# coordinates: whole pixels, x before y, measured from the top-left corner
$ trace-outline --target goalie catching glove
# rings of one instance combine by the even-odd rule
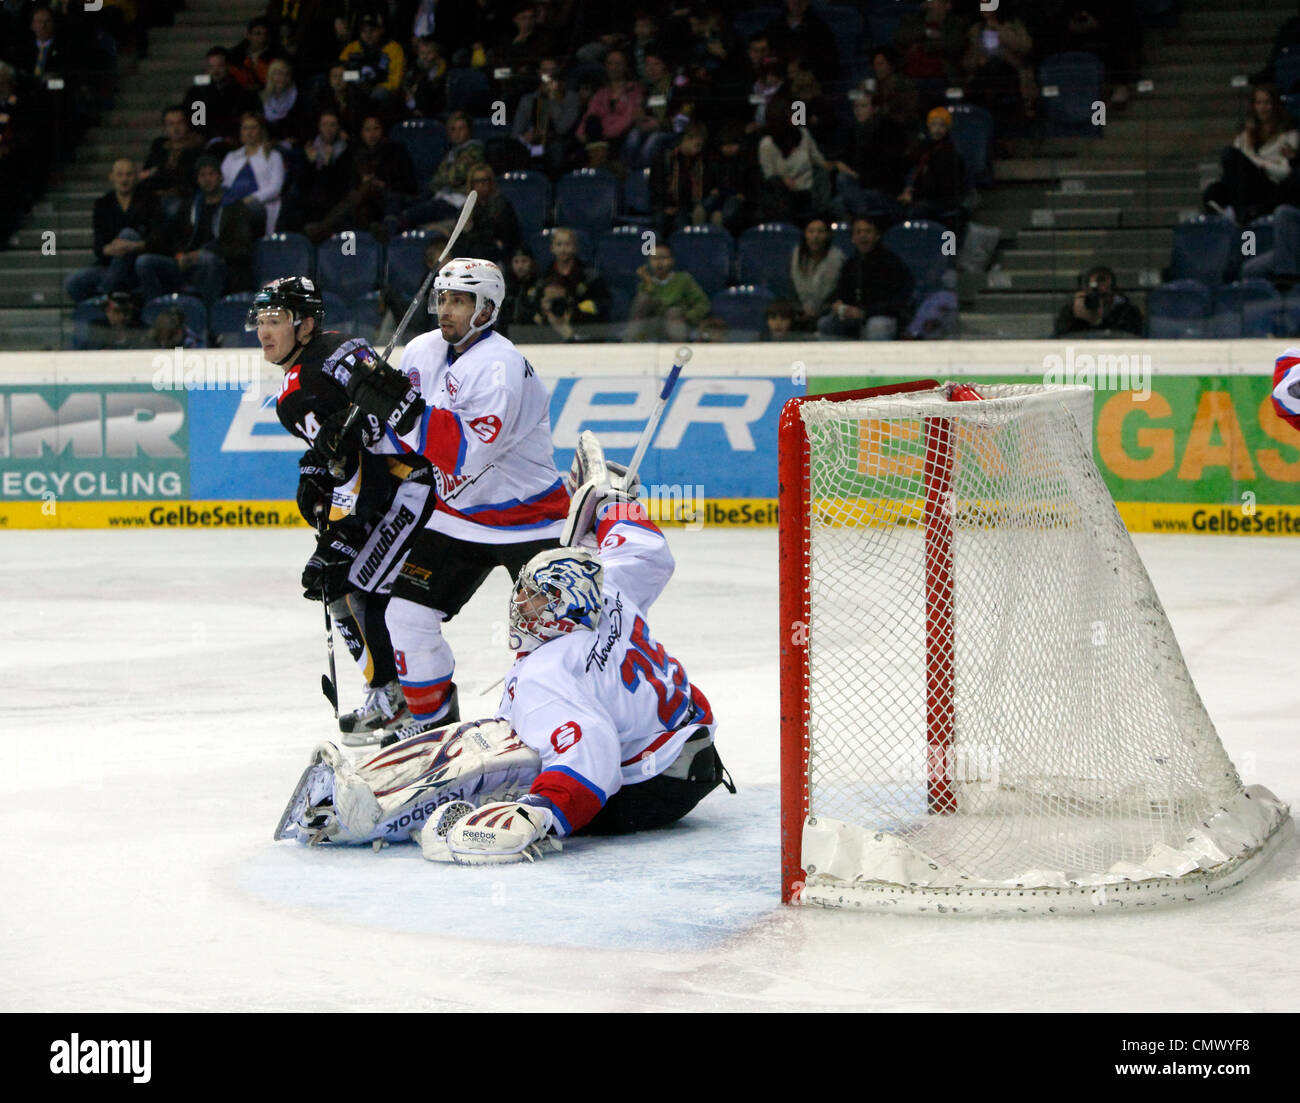
[[[364,413],[372,416],[392,429],[399,436],[406,435],[414,428],[425,409],[425,402],[408,377],[382,360],[377,360],[372,370],[364,374],[358,371],[352,374],[347,383],[347,390],[350,401]]]
[[[547,851],[563,849],[561,842],[548,834],[554,820],[550,808],[528,802],[529,798],[525,797],[518,801],[489,802],[477,808],[467,802],[454,802],[441,807],[438,816],[417,833],[424,858],[430,860],[475,865],[533,861]]]
[[[568,477],[573,487],[569,511],[561,541],[562,545],[575,546],[586,542],[592,546],[597,516],[601,507],[608,503],[628,503],[636,500],[641,483],[638,476],[634,474],[629,484],[626,466],[605,459],[603,449],[594,433],[585,429],[580,436]]]

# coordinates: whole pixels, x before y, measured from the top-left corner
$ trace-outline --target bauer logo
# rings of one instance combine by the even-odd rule
[[[130,1076],[134,1083],[149,1083],[151,1079],[151,1040],[101,1040],[83,1039],[75,1032],[68,1039],[60,1039],[51,1043],[50,1073],[57,1075],[101,1075]]]

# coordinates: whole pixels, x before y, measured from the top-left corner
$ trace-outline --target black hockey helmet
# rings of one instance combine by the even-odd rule
[[[294,319],[295,325],[307,317],[315,318],[317,331],[321,327],[324,317],[324,305],[321,292],[310,278],[300,276],[291,276],[273,280],[264,285],[255,295],[248,311],[245,325],[246,331],[255,331],[257,326],[257,316],[260,311],[270,308],[281,308],[288,311]]]

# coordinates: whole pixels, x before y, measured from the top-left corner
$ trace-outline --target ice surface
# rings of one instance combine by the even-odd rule
[[[334,727],[318,683],[325,664],[320,606],[300,600],[296,580],[311,541],[303,531],[6,532],[0,538],[0,725],[5,767],[0,776],[0,1010],[440,1010],[518,1007],[570,1010],[748,1009],[971,1010],[1050,1009],[1300,1009],[1300,853],[1293,826],[1256,878],[1226,898],[1161,913],[1073,918],[949,920],[782,908],[778,895],[776,533],[711,530],[670,532],[680,571],[652,615],[655,632],[707,693],[720,719],[719,748],[741,791],[714,793],[676,829],[626,840],[576,840],[534,865],[470,869],[424,863],[414,847],[328,851],[270,842],[273,827],[314,743]],[[1173,536],[1137,540],[1210,713],[1245,782],[1265,784],[1294,807],[1300,804],[1300,685],[1293,649],[1300,599],[1288,586],[1296,553],[1286,541]],[[502,645],[507,586],[500,572],[449,626],[466,718],[491,711],[509,658]],[[360,681],[338,644],[344,704],[360,702]]]

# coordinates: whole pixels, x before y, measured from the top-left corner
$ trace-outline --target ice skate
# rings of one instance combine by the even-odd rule
[[[384,736],[408,723],[411,719],[399,681],[395,679],[386,685],[369,689],[364,704],[356,710],[339,718],[339,727],[343,735],[342,742],[351,748],[378,744]]]

